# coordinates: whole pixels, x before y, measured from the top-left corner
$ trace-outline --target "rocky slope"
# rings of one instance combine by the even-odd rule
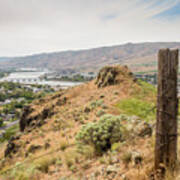
[[[144,180],[152,178],[153,167],[154,127],[155,112],[153,111],[155,104],[156,91],[151,85],[135,79],[133,75],[126,66],[109,66],[102,69],[98,75],[97,79],[85,84],[62,91],[34,102],[29,106],[24,108],[20,123],[20,132],[7,143],[1,144],[0,157],[0,175],[1,179],[9,179],[18,180],[23,179],[62,180],[66,179],[109,180],[109,179],[116,180]]]
[[[122,45],[115,46],[109,47],[104,47],[86,50],[74,51],[70,51],[51,53],[38,54],[36,55],[21,57],[16,57],[8,59],[9,58],[0,58],[0,68],[4,69],[15,68],[27,67],[40,68],[47,68],[52,70],[63,71],[82,71],[86,72],[95,71],[97,72],[102,67],[106,65],[119,64],[125,64],[131,67],[132,71],[151,71],[156,69],[156,59],[157,61],[156,54],[160,48],[180,48],[180,43],[171,42],[167,43],[163,42],[163,43],[158,42],[156,43],[144,43],[134,44],[130,43]]]

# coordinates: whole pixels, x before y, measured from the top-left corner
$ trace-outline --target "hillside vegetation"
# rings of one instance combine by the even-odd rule
[[[137,80],[126,66],[109,66],[102,68],[96,80],[65,90],[60,91],[52,95],[47,96],[36,101],[24,109],[20,122],[20,132],[9,141],[1,144],[0,153],[0,178],[6,180],[27,180],[31,179],[34,180],[38,179],[47,180],[79,180],[83,179],[92,180],[147,180],[152,178],[153,168],[154,136],[156,90],[153,86],[142,81]]]

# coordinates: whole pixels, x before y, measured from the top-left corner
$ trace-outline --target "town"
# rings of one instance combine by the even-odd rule
[[[2,133],[5,128],[3,127],[9,127],[12,123],[12,125],[16,124],[14,122],[18,123],[23,107],[31,103],[33,100],[41,98],[47,94],[52,93],[55,91],[51,86],[45,85],[34,85],[36,84],[31,85],[27,85],[18,83],[8,82],[1,82],[0,85],[0,130],[1,130],[0,134],[2,134]]]
[[[46,95],[61,90],[59,89],[64,89],[81,84],[81,83],[92,80],[96,75],[96,74],[90,72],[90,73],[64,72],[53,72],[46,69],[28,68],[22,68],[9,71],[5,71],[1,70],[0,75],[0,138],[0,142],[8,139],[14,134],[12,132],[8,134],[8,130],[14,129],[19,122],[22,112],[24,107],[30,104],[33,100],[42,98]]]

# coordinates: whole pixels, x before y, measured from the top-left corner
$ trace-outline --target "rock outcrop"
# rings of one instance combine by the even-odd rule
[[[45,122],[46,118],[47,118],[53,115],[53,109],[51,108],[45,108],[37,114],[35,113],[33,116],[33,112],[36,110],[31,107],[32,106],[28,106],[24,108],[22,116],[20,120],[20,130],[23,132],[26,128],[31,129],[33,128],[42,126]]]
[[[107,66],[101,69],[98,75],[95,83],[96,83],[99,88],[106,87],[106,86],[118,84],[128,80],[128,81],[131,80],[135,81],[135,79],[132,72],[129,70],[127,66],[123,66],[117,65],[119,66]]]
[[[16,142],[16,140],[17,140],[21,137],[18,136],[14,136],[16,137],[12,137],[9,141],[7,145],[6,149],[4,153],[4,157],[11,157],[13,153],[14,154],[17,153],[17,152],[20,147]]]
[[[19,123],[21,132],[25,131],[25,129],[31,130],[33,128],[42,126],[46,121],[49,118],[54,115],[54,107],[57,106],[61,106],[67,103],[67,98],[65,97],[60,98],[61,95],[59,95],[55,97],[60,97],[55,101],[53,101],[54,96],[47,102],[45,102],[48,105],[44,107],[40,104],[31,105],[24,107],[24,109]],[[42,103],[44,104],[44,102]]]

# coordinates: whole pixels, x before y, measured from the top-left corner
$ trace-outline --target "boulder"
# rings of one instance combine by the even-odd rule
[[[16,139],[17,140],[21,137],[17,136],[15,136],[13,137],[9,140],[4,153],[4,157],[11,157],[13,153],[14,154],[17,153],[19,148],[21,147],[16,143]]]
[[[101,69],[97,77],[95,84],[97,84],[98,88],[106,87],[107,86],[119,84],[128,80],[128,81],[130,80],[135,81],[135,76],[134,78],[133,73],[129,70],[127,66],[123,66],[117,65],[119,66],[115,65],[117,66],[107,66]]]
[[[46,119],[50,117],[54,114],[53,109],[54,111],[54,107],[53,105],[50,107],[46,107],[39,112],[37,114],[37,110],[32,108],[33,107],[29,106],[24,107],[22,115],[20,119],[19,126],[20,124],[20,131],[23,132],[27,129],[29,130],[27,131],[31,131],[32,128],[33,130],[33,128],[42,126],[46,121]]]
[[[149,126],[151,125],[145,122],[142,122],[140,123],[136,126],[136,130],[135,130],[137,135],[141,137],[150,136],[151,136],[153,131],[151,126]]]
[[[133,116],[128,120],[128,124],[126,125],[126,129],[133,134],[140,137],[151,136],[153,131],[153,127],[148,123],[135,116]]]

